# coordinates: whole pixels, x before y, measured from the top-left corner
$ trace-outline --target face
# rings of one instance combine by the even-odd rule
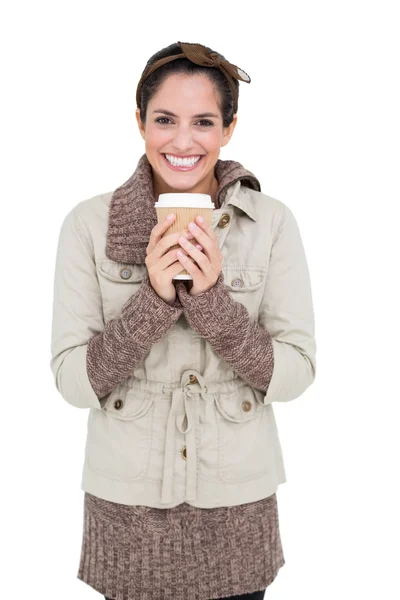
[[[216,92],[210,80],[202,75],[192,76],[173,74],[165,80],[158,91],[148,103],[145,126],[140,119],[140,110],[136,108],[136,116],[140,132],[145,142],[145,151],[153,170],[155,197],[160,193],[175,192],[209,193],[215,183],[214,167],[219,157],[221,147],[228,143],[236,124],[237,116],[228,128],[223,128],[222,115],[218,106]],[[172,157],[187,157],[200,158],[196,164],[185,165],[171,164]]]

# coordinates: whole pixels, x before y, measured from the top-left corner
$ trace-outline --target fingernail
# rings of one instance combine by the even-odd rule
[[[204,223],[204,218],[200,216],[198,216],[198,220],[200,223]]]
[[[167,216],[167,220],[172,220],[174,217],[174,213],[172,213]]]

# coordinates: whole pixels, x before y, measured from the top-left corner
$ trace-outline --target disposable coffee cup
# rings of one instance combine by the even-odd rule
[[[188,229],[188,225],[191,221],[196,223],[195,216],[202,216],[209,225],[212,226],[212,221],[213,211],[215,207],[210,195],[199,193],[164,193],[159,195],[158,200],[154,205],[156,210],[158,222],[162,222],[172,212],[176,214],[176,219],[163,235],[167,235]],[[185,268],[180,272],[172,278],[178,280],[192,280],[192,277]],[[194,238],[187,240],[194,245],[199,242]],[[170,250],[182,248],[178,243],[177,245],[171,246]]]

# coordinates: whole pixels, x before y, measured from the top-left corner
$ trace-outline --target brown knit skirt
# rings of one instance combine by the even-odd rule
[[[171,509],[161,509],[144,506],[132,506],[106,501],[85,492],[83,538],[78,578],[105,596],[118,600],[206,600],[243,594],[264,589],[272,583],[281,567],[285,564],[280,535],[276,494],[255,502],[236,506],[202,509],[183,503]]]

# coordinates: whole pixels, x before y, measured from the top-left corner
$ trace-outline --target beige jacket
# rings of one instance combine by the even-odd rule
[[[146,270],[145,264],[127,264],[109,259],[105,252],[109,209],[112,191],[77,203],[64,220],[60,232],[55,271],[51,355],[51,367],[57,388],[64,399],[73,406],[90,409],[81,488],[103,499],[126,504],[169,508],[184,502],[204,508],[242,504],[258,500],[273,494],[286,477],[273,406],[273,402],[287,402],[299,397],[313,382],[316,372],[316,348],[310,278],[301,236],[293,213],[283,202],[244,186],[239,181],[228,189],[222,207],[214,210],[212,223],[223,255],[223,271],[225,283],[233,299],[244,304],[251,317],[271,333],[274,350],[274,372],[266,394],[249,386],[216,354],[208,343],[191,329],[183,314],[162,340],[154,345],[132,374],[100,401],[89,383],[86,367],[87,341],[102,330],[107,322],[120,316],[122,307],[139,288]]]

